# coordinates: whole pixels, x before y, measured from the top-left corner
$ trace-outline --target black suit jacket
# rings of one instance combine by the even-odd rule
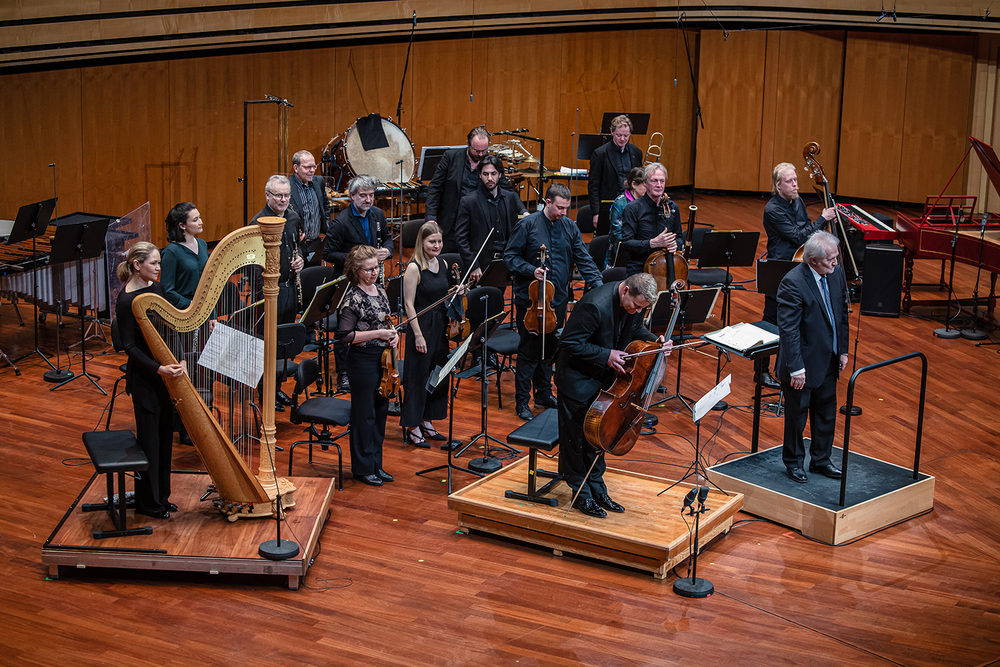
[[[767,237],[767,254],[769,259],[791,260],[799,247],[803,245],[811,234],[823,228],[828,223],[821,215],[816,221],[810,222],[805,204],[800,197],[789,203],[779,195],[774,195],[766,205],[763,218],[763,224]]]
[[[560,337],[555,366],[555,383],[560,394],[582,403],[591,402],[603,386],[614,379],[615,371],[606,365],[612,349],[623,349],[634,340],[656,341],[656,337],[642,325],[642,312],[632,315],[622,309],[623,319],[620,335],[616,341],[614,310],[619,303],[618,282],[613,282],[596,288],[587,293],[575,304]]]
[[[319,203],[320,211],[320,233],[324,234],[328,233],[328,229],[330,217],[330,205],[325,190],[325,181],[323,177],[318,175],[314,175],[311,184],[316,194]],[[303,206],[299,192],[299,186],[295,183],[290,183],[291,187],[290,207],[302,218]],[[290,180],[298,178],[293,175]]]
[[[334,265],[338,275],[342,272],[347,254],[356,246],[369,244],[359,218],[353,214],[352,206],[350,204],[335,217],[325,241],[323,258]],[[387,248],[391,257],[393,250],[393,243],[384,212],[376,206],[372,206],[368,214],[369,221],[374,237],[376,247]]]
[[[463,262],[463,266],[466,271],[483,244],[491,228],[488,221],[493,219],[492,205],[488,200],[488,191],[481,183],[476,191],[462,198],[453,231]],[[483,270],[491,263],[495,252],[503,252],[505,245],[518,221],[518,216],[526,210],[519,197],[514,192],[500,189],[497,194],[503,200],[508,219],[500,221],[504,228],[493,233],[490,245],[482,250],[474,266]]]
[[[618,175],[613,160],[617,157],[611,152],[619,150],[612,140],[594,150],[590,160],[588,182],[588,198],[593,216],[599,212],[601,200],[614,200],[624,189],[623,181]],[[636,146],[630,143],[625,145],[630,159],[629,169],[643,165],[642,151]],[[627,175],[628,169],[622,176]]]
[[[830,322],[825,310],[820,289],[807,263],[803,262],[787,273],[781,282],[777,293],[778,311],[779,348],[777,358],[777,369],[780,381],[789,382],[793,372],[804,368],[806,375],[805,388],[816,388],[822,384],[834,356],[847,354],[849,341],[847,291],[846,278],[840,265],[827,278],[834,321]],[[837,349],[833,349],[833,323],[837,328]]]
[[[457,245],[451,232],[456,219],[462,194],[463,169],[468,169],[467,147],[463,147],[447,150],[443,155],[428,186],[425,204],[425,219],[436,221],[444,237],[444,252],[458,252]],[[506,190],[514,190],[504,174],[500,176],[500,188]]]

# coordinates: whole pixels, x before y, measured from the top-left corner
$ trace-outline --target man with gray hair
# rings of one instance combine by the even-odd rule
[[[296,289],[296,274],[302,270],[304,265],[303,259],[298,250],[299,226],[300,219],[294,210],[289,207],[291,185],[288,178],[282,175],[272,175],[267,181],[264,189],[266,201],[266,206],[251,219],[250,224],[257,224],[260,217],[280,217],[286,220],[280,248],[280,266],[278,302],[278,324],[293,322],[298,309],[298,297]]]
[[[558,391],[559,429],[559,472],[577,496],[573,506],[584,514],[600,518],[607,517],[607,511],[623,513],[626,509],[610,498],[603,478],[606,467],[603,450],[598,450],[585,439],[584,426],[586,414],[600,391],[613,383],[616,373],[624,370],[625,348],[634,340],[657,341],[669,350],[671,343],[662,336],[658,338],[643,326],[641,312],[655,301],[657,293],[655,279],[647,273],[637,273],[620,282],[606,284],[592,290],[579,300],[568,318],[560,340],[555,366],[555,381]]]
[[[330,216],[330,205],[326,194],[324,177],[315,174],[316,162],[312,154],[306,150],[300,150],[294,154],[292,159],[294,176],[291,180],[291,196],[290,207],[301,217],[300,232],[300,252],[303,256],[308,267],[320,264],[322,240],[319,235],[327,233]]]
[[[642,150],[629,142],[632,130],[632,123],[628,115],[622,114],[612,119],[610,125],[612,141],[597,148],[591,156],[588,179],[588,198],[593,218],[593,227],[597,226],[602,201],[612,202],[622,192],[624,180],[631,169],[642,165]]]
[[[684,234],[678,207],[670,198],[664,195],[667,176],[666,168],[658,162],[646,166],[644,173],[646,190],[643,196],[627,204],[622,215],[621,248],[628,252],[630,257],[627,267],[627,274],[632,275],[643,271],[647,257],[658,249],[673,253],[683,251],[684,241]],[[673,270],[673,264],[668,262],[669,270]],[[673,276],[669,275],[670,282],[673,283]]]
[[[839,265],[839,239],[828,232],[815,232],[806,240],[803,262],[788,272],[781,282],[777,295],[777,323],[780,337],[776,368],[785,399],[785,413],[782,458],[788,477],[801,484],[808,481],[804,468],[805,454],[803,432],[807,416],[810,422],[811,435],[809,471],[838,480],[843,474],[830,459],[837,416],[837,378],[848,362],[848,290],[844,272]]]

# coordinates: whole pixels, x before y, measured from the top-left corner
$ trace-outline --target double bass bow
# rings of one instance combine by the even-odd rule
[[[524,320],[524,327],[530,333],[542,336],[542,343],[541,358],[545,360],[545,340],[546,334],[556,331],[557,321],[555,312],[551,305],[551,299],[555,289],[553,283],[546,278],[542,280],[534,280],[529,286],[529,303]],[[543,243],[540,248],[540,262],[543,272],[547,275],[548,271],[546,264],[546,247]]]
[[[843,254],[847,257],[854,281],[861,276],[852,251],[848,242],[846,231],[841,214],[829,190],[829,184],[823,168],[815,157],[821,150],[818,142],[810,142],[803,147],[803,155],[808,173],[817,186],[822,185],[825,207],[834,209],[836,216],[836,226],[833,233],[839,237],[843,250]],[[799,262],[803,261],[804,243],[793,256],[793,260]]]

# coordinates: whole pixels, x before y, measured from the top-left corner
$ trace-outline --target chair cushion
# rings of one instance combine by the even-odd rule
[[[519,445],[535,449],[550,451],[558,445],[559,438],[558,425],[558,408],[549,408],[547,409],[513,431],[507,437],[507,443],[513,445]]]
[[[294,377],[299,365],[298,362],[288,361],[286,367],[284,360],[278,358],[276,365],[276,377],[278,381],[283,381],[289,378]]]
[[[341,426],[347,425],[350,420],[350,401],[338,398],[321,396],[311,398],[301,403],[295,411],[298,418],[303,421]]]
[[[708,269],[689,269],[688,281],[690,284],[703,286],[708,285],[722,285],[731,283],[732,277],[724,268],[712,268]]]
[[[101,473],[110,473],[125,471],[148,470],[148,460],[145,454],[139,446],[133,433],[129,430],[115,430],[113,431],[96,431],[83,433],[83,442],[97,471]]]
[[[487,349],[491,352],[504,356],[512,355],[516,352],[520,342],[520,337],[516,331],[508,328],[501,328],[491,337],[487,340]]]

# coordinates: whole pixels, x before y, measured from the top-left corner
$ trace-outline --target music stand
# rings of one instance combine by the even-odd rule
[[[38,347],[38,296],[37,273],[38,266],[37,249],[37,238],[44,234],[56,204],[56,197],[47,200],[25,205],[20,207],[13,226],[4,245],[11,245],[28,239],[32,239],[32,261],[33,265],[32,274],[34,315],[33,319],[34,337],[34,348],[25,354],[13,360],[12,365],[36,353],[50,366],[53,372],[58,370]]]
[[[349,284],[345,276],[341,277],[317,287],[311,300],[297,321],[307,326],[316,325],[317,333],[317,343],[319,343],[320,332],[323,331],[323,341],[319,344],[320,356],[320,362],[327,397],[331,395],[331,387],[329,367],[329,345],[324,326],[322,324],[328,316],[338,309]]]
[[[618,112],[604,112],[602,120],[601,133],[611,135],[611,121],[616,117],[620,115],[624,115],[628,116],[632,124],[632,134],[639,135],[643,135],[647,134],[650,117],[650,113]]]
[[[111,217],[77,212],[53,220],[57,228],[52,243],[50,262],[54,264],[76,261],[77,292],[81,334],[81,347],[82,369],[80,373],[52,387],[51,392],[81,377],[85,377],[106,396],[107,392],[98,383],[99,376],[91,376],[86,369],[85,316],[83,281],[83,260],[97,258],[104,252],[105,240]]]
[[[484,477],[482,473],[455,465],[453,461],[452,454],[457,444],[453,439],[454,401],[457,390],[454,385],[454,378],[457,373],[457,366],[468,350],[474,336],[470,336],[451,353],[448,361],[444,367],[436,367],[431,373],[426,386],[429,393],[437,388],[444,376],[449,376],[449,393],[450,397],[448,445],[447,447],[448,457],[446,464],[419,471],[414,474],[421,475],[443,469],[448,469],[448,495],[452,494],[452,470],[461,470],[480,477]],[[479,326],[485,328],[485,322]]]
[[[611,140],[608,134],[580,134],[578,139],[577,150],[577,159],[589,161],[594,151],[601,146]]]
[[[494,287],[504,292],[508,286],[512,285],[512,274],[502,259],[496,259],[491,261],[480,277],[477,286],[482,287]]]
[[[704,323],[714,309],[721,288],[713,287],[678,291],[680,312],[677,321],[677,325],[680,331],[679,342],[684,343],[684,326]],[[668,292],[661,292],[650,315],[650,330],[657,326],[664,327],[668,325],[674,308]],[[689,411],[693,411],[693,400],[683,395],[680,389],[682,364],[684,349],[677,351],[677,368],[675,394],[664,398],[649,407],[657,407],[675,398],[680,400]],[[672,337],[673,332],[666,332],[665,336]]]
[[[446,151],[457,148],[465,148],[464,144],[457,146],[425,146],[421,148],[421,152],[418,169],[418,180],[424,181],[428,181],[432,179],[437,167]]]
[[[759,232],[745,232],[737,230],[728,231],[711,231],[703,235],[698,262],[698,268],[725,268],[728,275],[732,267],[748,267],[753,265],[756,259],[756,250],[760,234]],[[730,293],[732,289],[731,276],[728,276],[724,287],[723,322],[725,326],[729,326],[730,310]]]

